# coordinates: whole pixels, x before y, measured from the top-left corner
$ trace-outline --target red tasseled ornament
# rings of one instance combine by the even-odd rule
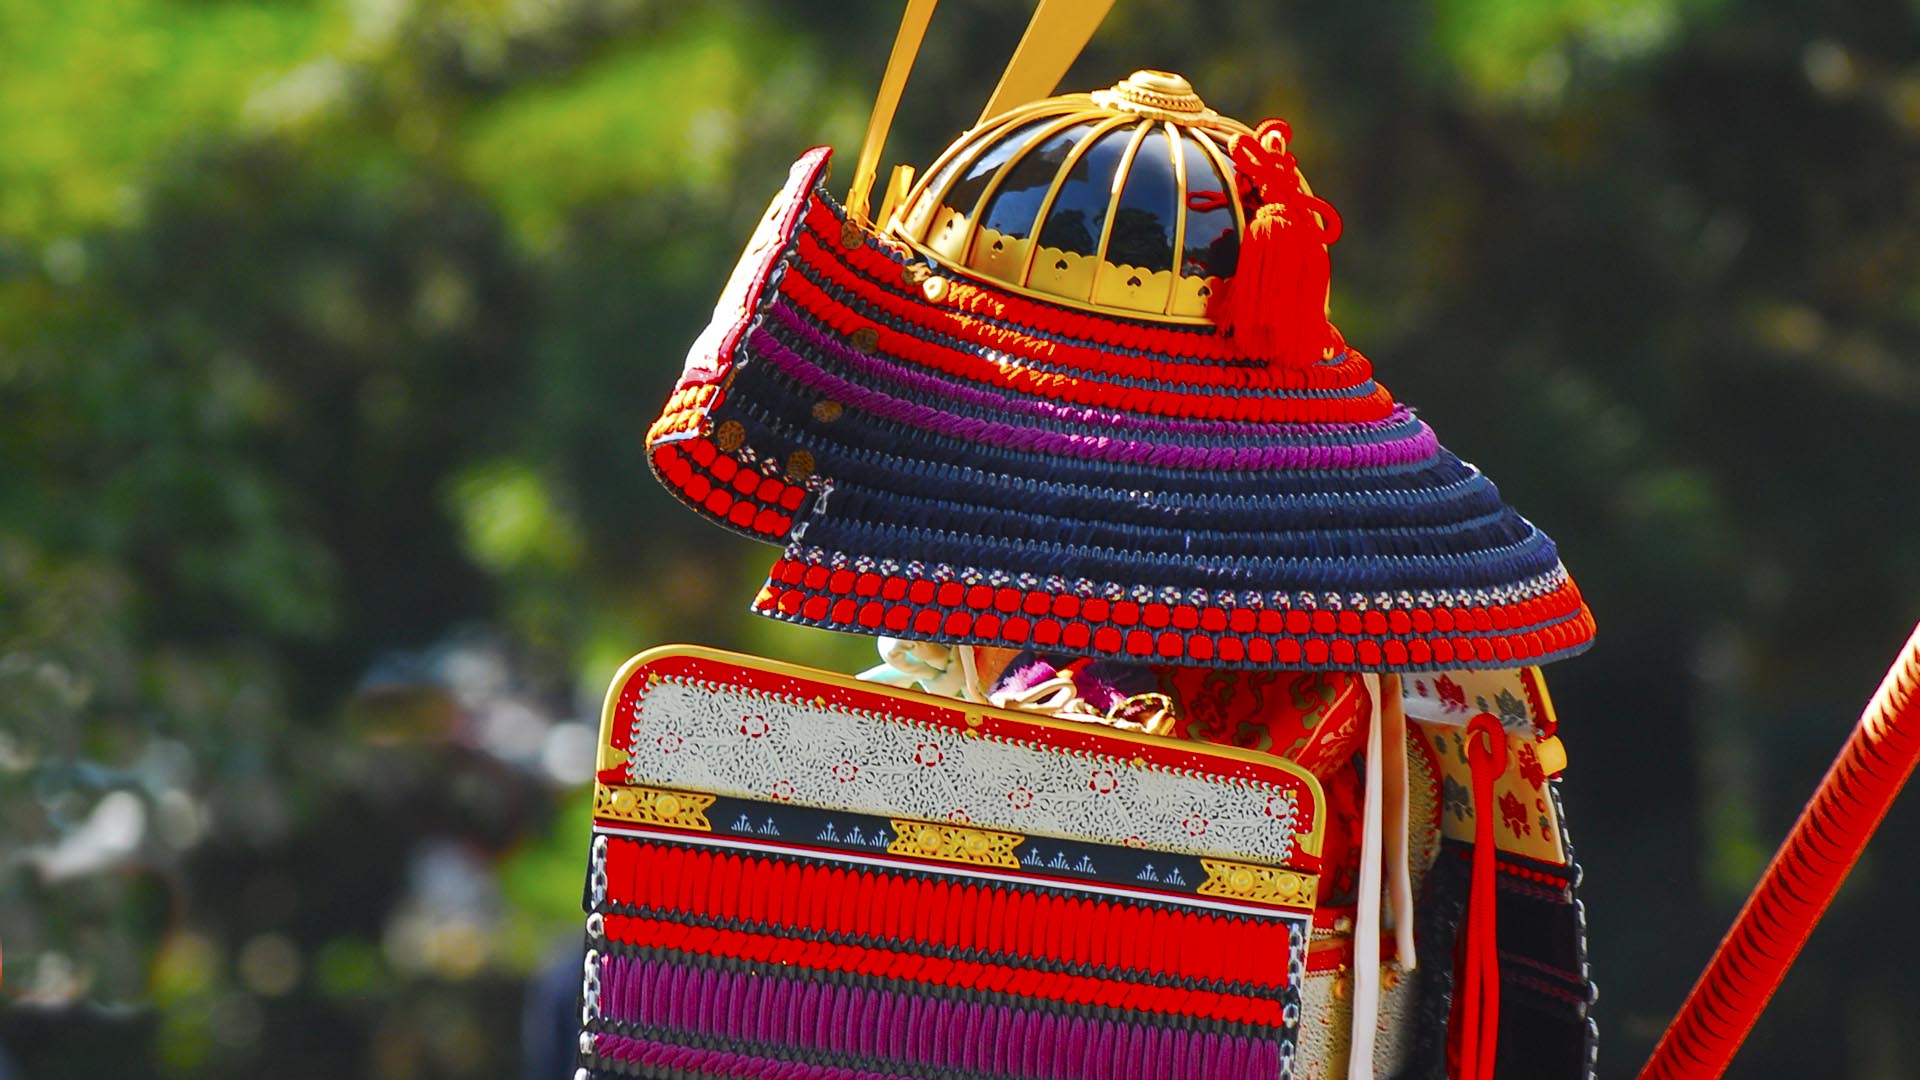
[[[1286,150],[1292,133],[1287,122],[1270,118],[1261,124],[1254,136],[1234,135],[1228,147],[1238,173],[1256,187],[1261,203],[1244,228],[1237,268],[1219,305],[1219,324],[1243,354],[1290,368],[1319,364],[1340,339],[1326,317],[1330,269],[1328,247],[1340,237],[1341,219],[1331,204],[1305,191],[1295,157]]]

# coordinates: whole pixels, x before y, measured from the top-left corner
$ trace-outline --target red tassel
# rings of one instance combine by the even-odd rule
[[[1286,150],[1292,133],[1285,121],[1268,119],[1253,136],[1233,135],[1228,147],[1238,173],[1256,187],[1261,204],[1246,225],[1236,270],[1222,298],[1218,322],[1244,356],[1265,358],[1282,367],[1308,367],[1321,363],[1341,341],[1328,320],[1327,308],[1330,273],[1328,247],[1340,237],[1341,219],[1329,202],[1307,193],[1294,156]]]
[[[1497,899],[1493,785],[1507,767],[1507,736],[1492,714],[1480,713],[1468,724],[1467,747],[1471,776],[1475,833],[1464,934],[1459,949],[1459,977],[1451,1015],[1448,1054],[1451,1075],[1458,1080],[1492,1080],[1497,1047],[1500,988],[1499,983],[1496,914]]]

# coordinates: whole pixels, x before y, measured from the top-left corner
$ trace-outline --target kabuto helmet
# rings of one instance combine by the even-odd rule
[[[1430,428],[1374,378],[1371,364],[1327,319],[1327,246],[1339,237],[1339,218],[1299,175],[1284,122],[1252,128],[1210,110],[1180,76],[1144,70],[1105,91],[1043,98],[998,112],[965,133],[910,186],[901,169],[872,221],[862,193],[845,209],[826,193],[827,148],[803,155],[757,229],[647,443],[655,471],[682,502],[735,531],[785,547],[753,605],[763,615],[808,626],[951,643],[1052,649],[1099,657],[1231,667],[1392,671],[1530,666],[1570,655],[1590,643],[1593,620],[1548,537],[1504,503],[1488,478],[1441,446]]]

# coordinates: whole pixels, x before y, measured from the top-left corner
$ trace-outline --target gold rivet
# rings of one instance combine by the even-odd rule
[[[738,421],[729,420],[720,425],[715,434],[715,442],[722,450],[731,452],[738,449],[744,442],[745,433],[743,425]]]
[[[922,850],[930,852],[938,850],[941,839],[939,832],[933,828],[927,827],[920,830],[916,837],[917,844]]]
[[[850,220],[843,223],[840,240],[843,247],[850,250],[860,248],[864,242],[865,234],[856,223]]]
[[[805,480],[813,475],[815,468],[815,462],[811,453],[803,450],[795,450],[786,458],[786,470],[789,475],[798,480]]]
[[[949,283],[946,278],[934,276],[926,279],[922,284],[923,293],[929,301],[940,302],[947,294]]]
[[[838,402],[828,399],[824,399],[814,404],[811,411],[813,418],[817,421],[824,423],[831,423],[839,419],[843,412],[843,408]]]
[[[661,794],[655,800],[654,809],[660,816],[670,818],[676,816],[680,810],[680,804],[678,798],[670,794]]]
[[[875,327],[867,326],[854,331],[850,336],[850,340],[854,348],[863,353],[870,353],[876,350],[880,332]]]
[[[633,791],[626,789],[617,789],[611,793],[611,804],[615,810],[623,813],[631,810],[636,800]]]

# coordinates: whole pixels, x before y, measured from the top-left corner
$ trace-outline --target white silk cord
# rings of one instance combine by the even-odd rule
[[[1365,789],[1356,917],[1353,941],[1351,1036],[1347,1080],[1374,1080],[1374,1051],[1381,993],[1380,952],[1383,843],[1383,716],[1381,680],[1376,673],[1361,673],[1370,700],[1365,763]]]
[[[878,649],[885,665],[860,674],[860,679],[903,686],[903,680],[916,683],[927,692],[972,702],[984,702],[988,699],[979,682],[973,646],[952,647],[939,643],[882,637],[878,641]]]
[[[1414,934],[1414,919],[1410,859],[1410,794],[1406,749],[1406,718],[1402,701],[1399,675],[1388,675],[1382,679],[1383,699],[1382,703],[1385,800],[1385,852],[1388,900],[1395,933],[1397,962],[1403,971],[1412,971],[1417,967]]]
[[[985,702],[987,698],[979,676],[975,646],[963,645],[956,647],[964,677],[963,692],[966,700],[977,703]]]

